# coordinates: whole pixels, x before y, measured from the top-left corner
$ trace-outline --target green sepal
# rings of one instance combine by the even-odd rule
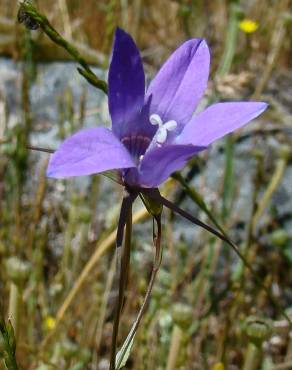
[[[146,194],[140,193],[140,196],[147,210],[152,216],[156,217],[161,215],[163,207],[163,205],[152,198],[148,197]]]

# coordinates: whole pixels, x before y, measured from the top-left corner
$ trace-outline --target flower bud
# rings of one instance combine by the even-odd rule
[[[31,264],[16,257],[10,257],[5,261],[7,273],[10,279],[17,285],[18,285],[24,282],[28,278],[31,271]]]
[[[275,245],[279,247],[283,247],[287,242],[289,240],[289,236],[286,230],[282,229],[277,229],[279,230],[275,230],[271,235],[271,242]]]
[[[79,214],[78,217],[80,222],[87,224],[90,222],[92,214],[91,214],[90,210],[86,208],[83,208],[79,210]]]
[[[288,161],[291,157],[292,156],[292,152],[291,148],[287,145],[284,144],[280,146],[279,151],[279,156],[283,159]]]
[[[252,342],[257,345],[261,345],[264,340],[268,339],[272,332],[272,324],[270,320],[256,317],[255,316],[251,316],[246,319],[244,326],[245,331],[249,338],[251,342]]]
[[[192,308],[188,305],[180,303],[178,303],[173,306],[172,311],[172,316],[173,320],[181,329],[190,327],[193,321],[193,317]]]

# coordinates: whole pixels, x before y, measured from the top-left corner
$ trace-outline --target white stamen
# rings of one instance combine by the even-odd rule
[[[167,137],[167,129],[163,126],[159,128],[156,135],[156,140],[157,144],[162,144],[166,141]]]
[[[161,118],[158,114],[152,114],[150,117],[150,123],[153,125],[158,125],[160,128],[163,124],[163,122]]]
[[[174,120],[169,120],[171,121],[167,121],[166,124],[165,122],[163,126],[165,127],[167,131],[172,131],[176,129],[177,127],[177,122]]]
[[[161,118],[158,114],[152,114],[149,119],[152,125],[158,125],[158,128],[155,136],[156,142],[160,147],[166,141],[167,137],[168,131],[172,131],[176,129],[177,127],[177,122],[174,120],[170,120],[164,123],[163,122]]]

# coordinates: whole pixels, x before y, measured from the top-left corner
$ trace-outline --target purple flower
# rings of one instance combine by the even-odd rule
[[[193,39],[184,43],[173,53],[160,70],[145,94],[145,77],[140,54],[132,38],[120,29],[116,29],[113,53],[109,71],[109,110],[112,121],[112,130],[102,127],[83,129],[66,139],[51,157],[47,172],[49,177],[62,178],[93,174],[115,169],[119,171],[121,183],[127,185],[148,188],[158,187],[162,183],[175,171],[180,170],[192,156],[205,149],[213,142],[247,123],[264,111],[268,105],[263,102],[235,102],[214,104],[199,114],[193,114],[206,89],[209,71],[210,55],[206,42],[202,39]]]

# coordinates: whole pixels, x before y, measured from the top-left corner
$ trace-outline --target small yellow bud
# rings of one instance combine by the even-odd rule
[[[250,19],[243,19],[243,20],[239,22],[239,28],[244,32],[249,34],[254,32],[258,29],[259,25],[258,23]]]
[[[45,329],[49,331],[54,329],[56,324],[56,319],[51,316],[47,316],[44,321],[44,323]]]
[[[224,370],[225,368],[224,364],[221,362],[217,362],[219,363],[215,363],[212,368],[212,370]]]

